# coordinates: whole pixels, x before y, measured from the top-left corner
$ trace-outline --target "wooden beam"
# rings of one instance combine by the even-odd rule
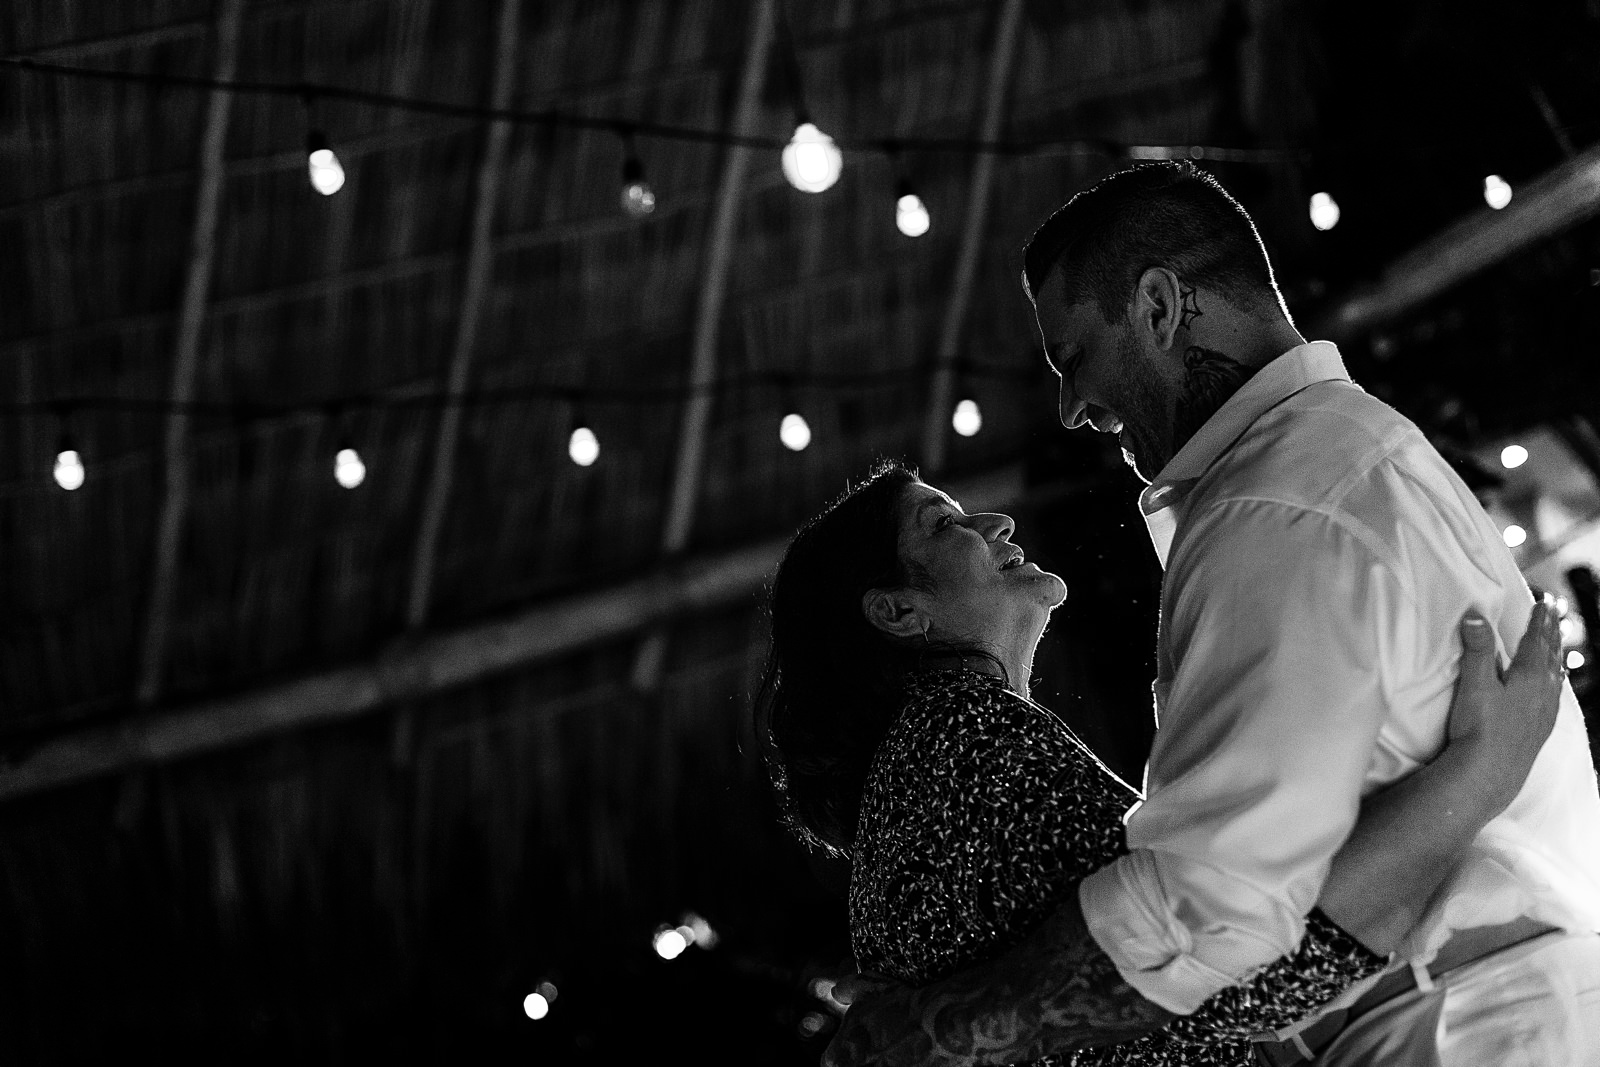
[[[996,158],[992,153],[979,153],[975,156],[951,293],[940,328],[919,459],[924,472],[934,477],[944,469],[955,388],[956,370],[966,315],[971,299],[986,230]],[[989,69],[979,139],[985,142],[999,141],[1007,92],[1011,82],[1022,12],[1022,0],[1007,0],[999,15]]]
[[[708,611],[755,603],[789,539],[780,537],[710,557],[676,562],[651,575],[616,587],[536,605],[505,619],[403,639],[369,660],[231,697],[76,730],[0,752],[0,802],[99,777],[242,745],[273,736],[341,721],[420,700],[505,673],[521,670],[648,628]],[[1073,485],[1027,490],[1023,463],[1017,462],[947,486],[970,509],[985,511],[1023,502],[1053,499],[1073,490]]]
[[[1512,202],[1499,212],[1484,206],[1436,235],[1388,266],[1377,281],[1346,296],[1314,321],[1310,335],[1342,340],[1361,336],[1430,300],[1472,276],[1595,215],[1600,213],[1600,145],[1577,155],[1528,185],[1515,189]]]
[[[460,311],[447,374],[446,401],[440,416],[431,469],[412,564],[405,620],[411,630],[425,625],[430,606],[441,532],[452,484],[463,413],[460,401],[466,391],[475,345],[487,300],[493,265],[492,227],[512,125],[503,119],[489,124],[484,153],[478,168]],[[502,0],[497,31],[490,106],[498,111],[510,108],[519,40],[520,0]]]
[[[155,537],[151,577],[138,656],[135,689],[136,704],[147,707],[158,701],[162,685],[183,530],[190,496],[189,444],[190,418],[182,406],[194,399],[210,291],[224,179],[225,146],[232,94],[214,89],[208,95],[197,164],[197,191],[186,276],[178,310],[170,398],[175,406],[167,416],[164,446],[164,484]],[[221,0],[216,10],[214,79],[231,80],[236,72],[243,0]]]
[[[743,145],[727,146],[709,235],[694,324],[688,376],[689,396],[684,405],[676,461],[663,521],[662,552],[669,561],[684,550],[689,542],[701,485],[717,368],[717,350],[738,218],[751,151]],[[754,6],[746,53],[733,115],[732,132],[740,137],[755,134],[775,27],[775,0],[758,0]],[[660,674],[666,639],[665,630],[649,633],[636,655],[631,678],[636,689],[652,689]]]

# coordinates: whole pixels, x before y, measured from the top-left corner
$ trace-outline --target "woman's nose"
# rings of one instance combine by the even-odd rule
[[[987,513],[982,516],[984,531],[987,539],[991,541],[1001,541],[1008,540],[1014,531],[1015,525],[1011,517],[1002,513]]]

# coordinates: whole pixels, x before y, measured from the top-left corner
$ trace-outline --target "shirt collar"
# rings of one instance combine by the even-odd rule
[[[1334,344],[1325,340],[1298,345],[1266,364],[1214,413],[1160,472],[1140,496],[1140,508],[1147,516],[1172,504],[1185,488],[1201,477],[1262,415],[1289,397],[1311,385],[1324,381],[1352,381]]]

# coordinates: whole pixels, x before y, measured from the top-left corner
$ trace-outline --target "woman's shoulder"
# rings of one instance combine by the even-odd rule
[[[1001,678],[971,670],[955,669],[921,673],[907,683],[902,709],[887,734],[879,755],[897,756],[909,753],[924,761],[934,751],[964,752],[976,756],[997,746],[1021,745],[1057,750],[1078,749],[1077,739],[1062,721],[1052,713],[1011,690]]]

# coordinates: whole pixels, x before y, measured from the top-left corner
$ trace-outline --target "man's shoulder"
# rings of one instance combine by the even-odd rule
[[[1242,499],[1274,501],[1289,508],[1337,515],[1348,509],[1363,510],[1363,496],[1375,491],[1374,481],[1407,484],[1448,480],[1448,465],[1409,419],[1382,401],[1345,381],[1324,381],[1306,387],[1261,416],[1217,462],[1195,488],[1194,504],[1202,507]],[[1380,494],[1396,491],[1391,485],[1376,491]]]

